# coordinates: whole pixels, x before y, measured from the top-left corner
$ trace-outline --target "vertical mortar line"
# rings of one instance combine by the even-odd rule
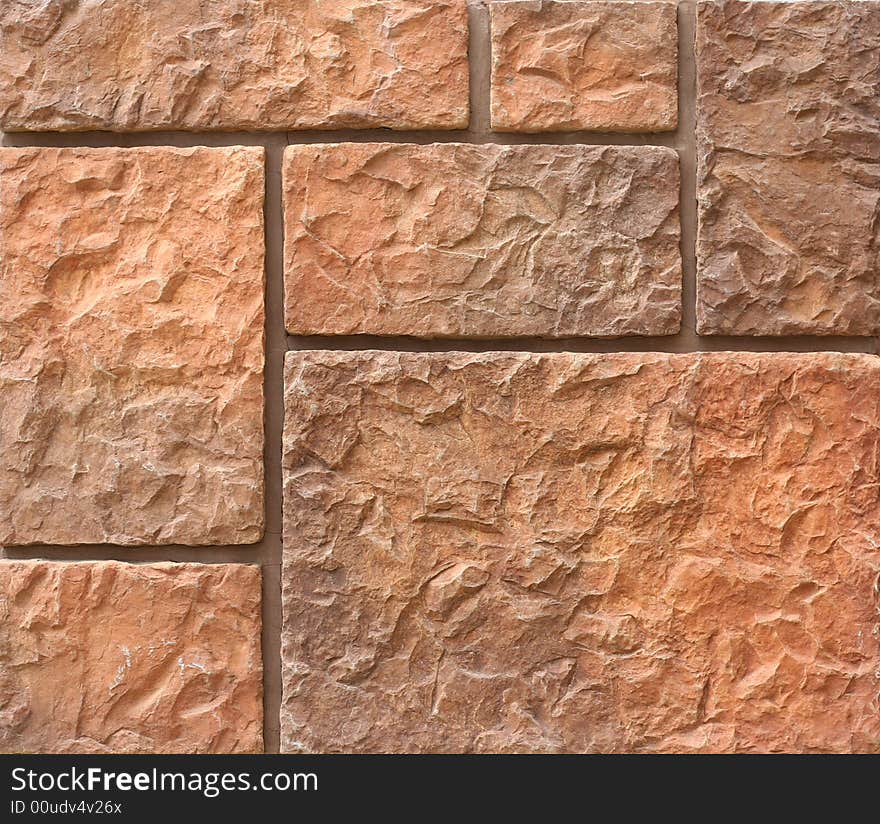
[[[263,579],[262,590],[262,631],[264,734],[264,751],[278,753],[280,744],[281,670],[281,643],[282,483],[281,466],[283,423],[283,365],[287,342],[284,326],[282,184],[281,175],[283,152],[287,142],[284,134],[268,136],[265,143],[266,155],[265,220],[266,323],[265,330],[265,486],[266,530],[261,555]]]
[[[696,293],[697,269],[696,254],[697,212],[696,177],[697,173],[696,154],[696,67],[695,44],[696,6],[694,0],[685,0],[678,5],[679,63],[678,114],[679,118],[676,145],[679,154],[681,179],[680,190],[681,249],[682,265],[682,324],[680,336],[681,351],[697,351],[700,347],[700,340],[696,332]]]
[[[468,142],[486,142],[492,139],[490,124],[491,64],[491,50],[488,6],[484,2],[468,2],[469,43],[468,50],[470,119],[468,130]]]

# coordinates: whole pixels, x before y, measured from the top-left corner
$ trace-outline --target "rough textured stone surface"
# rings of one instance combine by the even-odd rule
[[[699,4],[697,46],[699,83],[698,132],[700,223],[698,246],[698,330],[708,334],[877,334],[880,330],[880,296],[877,289],[880,255],[880,2],[730,2]]]
[[[0,544],[53,543],[249,543],[261,538],[263,522],[263,149],[15,149],[0,150]]]
[[[284,166],[287,327],[291,333],[350,334],[362,333],[460,337],[673,334],[679,329],[681,285],[678,209],[679,171],[675,151],[660,147],[513,146],[445,144],[349,144],[288,147]]]
[[[467,18],[465,0],[157,0],[148,3],[129,0],[4,0],[0,7],[0,127],[9,130],[290,129],[382,126],[401,129],[465,127],[468,119]]]
[[[0,751],[49,753],[254,752],[262,751],[262,701],[260,635],[260,568],[243,565],[82,563],[0,562]]]
[[[880,360],[866,355],[814,354],[586,355],[300,352],[287,354],[285,456],[285,535],[282,732],[284,749],[359,751],[879,751],[880,595],[877,576],[880,569]]]
[[[586,130],[615,131],[666,131],[677,127],[677,40],[676,5],[668,2],[628,2],[529,0],[514,2],[490,2],[492,56],[491,123],[494,130],[532,132]]]

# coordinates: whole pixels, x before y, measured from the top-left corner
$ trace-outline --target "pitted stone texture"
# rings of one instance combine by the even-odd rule
[[[398,334],[428,337],[603,336],[673,334],[679,330],[681,287],[678,208],[679,174],[676,152],[664,147],[349,144],[288,147],[284,167],[285,207],[286,314],[288,331],[298,334]]]
[[[135,3],[130,0],[4,0],[0,7],[0,127],[9,130],[91,130],[136,131],[159,129],[234,130],[386,127],[400,129],[465,127],[468,120],[467,14],[465,0],[174,0]]]
[[[286,751],[880,751],[880,646],[877,577],[880,566],[880,362],[873,356],[832,354],[501,354],[298,352],[287,355],[282,743]]]
[[[0,148],[0,398],[0,544],[52,543],[179,544],[232,544],[258,541],[263,529],[263,149],[250,148],[200,149],[22,149]]]
[[[699,208],[697,329],[705,334],[785,335],[789,334],[876,335],[880,330],[880,240],[880,2],[751,2],[701,3],[698,11],[697,48],[699,83],[698,118]]]
[[[508,1],[489,3],[492,48],[491,123],[494,130],[531,132],[587,130],[612,131],[663,131],[675,129],[677,122],[677,29],[675,4],[667,2],[642,2],[551,0]]]
[[[115,562],[69,563],[0,561],[0,751],[26,753],[203,753],[258,752],[262,750],[262,672],[260,642],[260,568],[244,565],[170,564],[132,565]]]

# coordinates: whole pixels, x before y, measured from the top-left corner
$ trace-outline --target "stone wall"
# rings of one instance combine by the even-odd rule
[[[875,0],[664,2],[613,0],[7,0],[0,7],[0,745],[0,752],[880,752],[880,739],[880,163],[880,3]]]

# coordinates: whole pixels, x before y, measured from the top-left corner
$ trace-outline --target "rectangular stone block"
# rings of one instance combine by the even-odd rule
[[[137,565],[109,562],[74,563],[39,561],[4,561],[0,563],[0,752],[26,753],[241,753],[262,751],[262,695],[260,570],[256,566],[158,563]]]
[[[466,0],[154,0],[148,3],[129,0],[88,0],[60,1],[5,0],[0,6],[0,128],[7,130],[106,130],[123,132],[162,129],[227,130],[268,130],[387,127],[396,129],[464,128],[468,121],[468,34]]]
[[[876,279],[880,266],[880,59],[880,2],[747,2],[699,3],[697,34],[699,209],[697,322],[702,334],[777,335],[876,335],[880,330],[880,300]]]
[[[234,147],[221,149],[191,148],[88,149],[0,148],[0,398],[0,544],[234,544],[259,541],[263,527],[263,344],[264,326],[263,149]]]
[[[675,2],[620,2],[616,0],[559,0],[502,1],[489,3],[492,57],[491,96],[491,125],[497,131],[530,132],[587,130],[617,132],[654,132],[674,130],[677,123],[677,27]]]
[[[601,336],[673,334],[679,330],[681,290],[679,238],[679,169],[675,151],[661,147],[498,145],[349,144],[296,146],[286,149],[284,168],[286,313],[288,331],[295,334],[366,334],[434,337]]]
[[[282,747],[291,751],[622,752],[880,752],[880,650],[878,571],[880,567],[880,361],[874,356],[834,354],[606,354],[312,352],[287,354],[284,465],[283,678]]]

